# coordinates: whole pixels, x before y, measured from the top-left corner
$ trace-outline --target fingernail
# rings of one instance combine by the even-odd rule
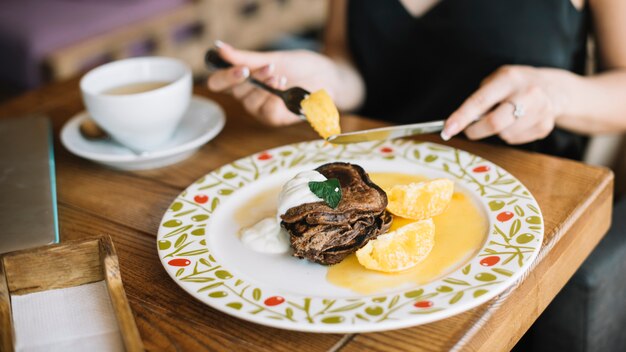
[[[223,48],[225,44],[224,42],[218,39],[214,41],[214,46],[219,49]]]
[[[280,83],[279,83],[281,87],[285,87],[287,82],[287,78],[285,76],[281,76],[280,81]]]
[[[275,67],[273,63],[267,65],[262,68],[262,74],[267,75],[269,75],[273,73]]]
[[[457,132],[457,123],[453,122],[449,124],[442,131],[440,135],[443,140],[446,141],[450,140]]]
[[[246,78],[250,75],[250,71],[248,67],[243,67],[242,69],[235,71],[236,76],[240,78]]]
[[[278,88],[279,83],[279,79],[277,77],[273,76],[268,80],[268,84],[273,87],[276,88]]]

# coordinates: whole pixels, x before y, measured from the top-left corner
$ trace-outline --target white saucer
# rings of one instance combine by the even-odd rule
[[[204,97],[194,96],[191,100],[189,107],[171,139],[159,149],[138,155],[113,140],[90,141],[84,138],[79,131],[79,126],[89,115],[84,111],[71,118],[64,126],[61,132],[61,143],[73,154],[93,161],[119,169],[128,170],[138,170],[162,167],[184,160],[191,155],[204,144],[216,136],[222,129],[225,123],[225,116],[223,110],[214,102]]]

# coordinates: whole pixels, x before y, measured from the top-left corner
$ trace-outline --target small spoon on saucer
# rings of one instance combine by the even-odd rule
[[[98,126],[94,120],[90,118],[86,118],[86,119],[82,121],[79,127],[79,131],[82,136],[86,139],[91,141],[104,140],[111,140],[110,136],[101,128]]]
[[[109,134],[100,127],[94,120],[90,118],[85,118],[79,126],[79,131],[82,137],[90,141],[112,140]],[[149,153],[144,151],[139,151],[124,145],[121,145],[131,151],[134,154],[138,156],[145,156]]]

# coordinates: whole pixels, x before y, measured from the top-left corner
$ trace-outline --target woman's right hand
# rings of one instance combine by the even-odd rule
[[[221,56],[227,61],[233,64],[231,68],[218,71],[210,75],[207,83],[210,90],[218,92],[228,92],[241,101],[248,112],[263,122],[275,126],[291,124],[300,121],[298,117],[288,110],[280,98],[246,82],[246,78],[250,75],[278,89],[295,86],[300,86],[312,92],[324,88],[335,99],[334,89],[337,79],[337,68],[335,63],[325,56],[309,51],[301,50],[291,51],[257,52],[238,50],[222,42],[216,42],[217,46]]]

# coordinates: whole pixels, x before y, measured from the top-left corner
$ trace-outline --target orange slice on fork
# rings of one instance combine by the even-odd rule
[[[326,139],[332,135],[341,133],[339,122],[339,113],[329,94],[323,89],[310,94],[310,95],[301,102],[301,107],[308,121],[316,132],[323,138]]]

